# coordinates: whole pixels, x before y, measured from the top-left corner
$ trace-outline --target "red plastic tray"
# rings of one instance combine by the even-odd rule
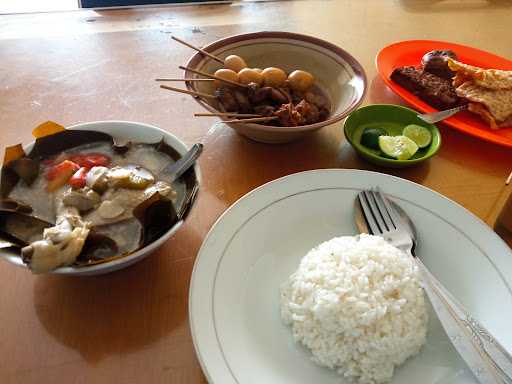
[[[390,80],[390,75],[396,67],[420,65],[422,56],[429,51],[450,49],[455,52],[461,62],[484,68],[491,68],[507,70],[512,70],[512,61],[485,51],[467,46],[447,42],[427,40],[411,40],[394,43],[382,49],[378,54],[376,58],[377,69],[386,84],[396,93],[417,110],[423,112],[433,112],[437,110],[424,102],[410,92]],[[477,115],[467,112],[462,112],[444,121],[445,124],[475,137],[501,145],[512,147],[512,127],[508,127],[497,130],[493,130]]]

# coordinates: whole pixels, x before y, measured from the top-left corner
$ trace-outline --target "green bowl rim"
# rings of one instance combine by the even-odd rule
[[[431,153],[419,158],[403,160],[388,158],[377,155],[365,148],[362,144],[354,142],[351,136],[347,134],[347,123],[356,112],[367,109],[370,109],[374,107],[386,107],[403,110],[408,112],[412,112],[417,115],[419,112],[410,108],[401,105],[389,104],[371,104],[359,108],[351,112],[344,121],[344,136],[356,152],[362,152],[366,155],[377,160],[393,164],[410,164],[410,165],[424,161],[434,156],[440,149],[442,142],[441,134],[436,124],[424,123],[432,127],[438,140],[437,146],[433,149]],[[432,142],[430,146],[434,143]]]

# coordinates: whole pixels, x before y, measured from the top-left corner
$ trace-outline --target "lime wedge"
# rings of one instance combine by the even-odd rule
[[[363,133],[361,137],[361,144],[369,148],[375,149],[379,150],[379,144],[378,140],[379,136],[386,135],[387,133],[386,131],[381,128],[366,128]]]
[[[402,135],[406,136],[412,140],[417,144],[419,148],[424,148],[431,144],[432,139],[432,135],[429,129],[419,125],[412,124],[408,125],[404,128]]]
[[[379,147],[382,152],[386,155],[395,158],[399,160],[406,160],[410,158],[415,154],[418,149],[418,145],[414,141],[409,138],[405,136],[379,136]]]

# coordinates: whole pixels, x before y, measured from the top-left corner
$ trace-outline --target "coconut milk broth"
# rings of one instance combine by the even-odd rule
[[[109,156],[112,161],[111,166],[133,164],[138,165],[148,170],[154,175],[156,180],[160,180],[170,182],[168,176],[159,176],[165,167],[175,162],[171,157],[164,153],[156,150],[153,146],[146,144],[134,144],[125,154],[119,154],[114,151],[109,143],[92,143],[75,147],[63,152],[58,157],[64,158],[68,155],[80,153],[100,153]],[[66,186],[50,194],[46,189],[48,181],[44,178],[48,166],[41,162],[39,174],[36,180],[29,186],[25,184],[22,180],[18,182],[9,195],[10,198],[28,205],[32,207],[33,211],[33,215],[51,223],[55,223],[55,195],[61,192]],[[186,192],[186,186],[181,180],[177,180],[171,184],[177,195],[176,199],[172,199],[177,211],[181,208]]]

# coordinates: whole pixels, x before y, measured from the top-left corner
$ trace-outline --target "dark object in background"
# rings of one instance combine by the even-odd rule
[[[80,8],[95,8],[114,7],[135,6],[139,5],[166,4],[180,3],[199,2],[216,2],[218,3],[223,1],[209,0],[174,0],[170,1],[160,0],[79,0],[79,4]]]

